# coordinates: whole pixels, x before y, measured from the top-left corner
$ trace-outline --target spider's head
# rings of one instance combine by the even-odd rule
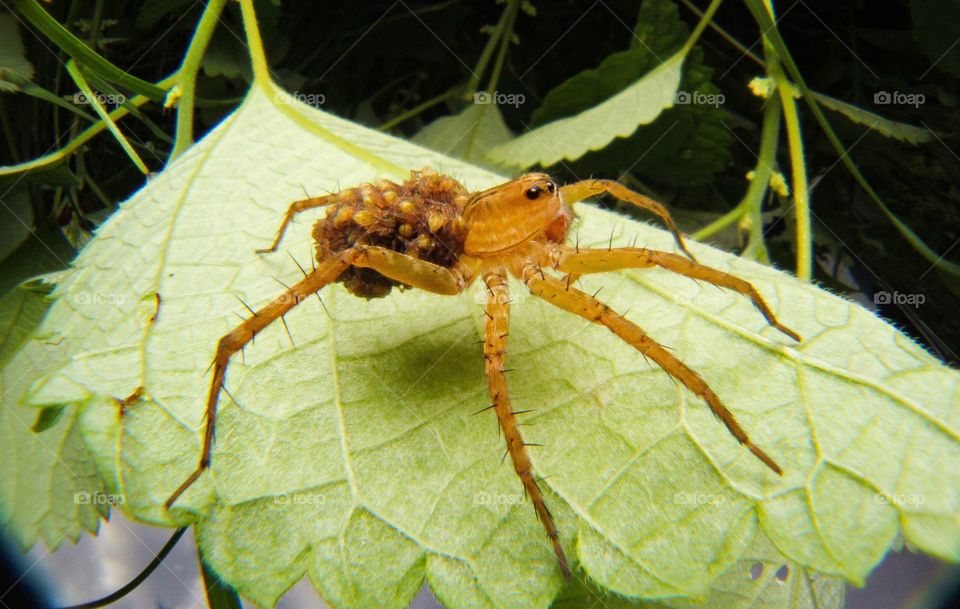
[[[561,200],[558,187],[548,175],[543,173],[530,173],[498,186],[472,195],[463,210],[468,229],[465,246],[466,253],[476,255],[493,254],[509,248],[544,233],[556,220],[564,215],[564,206]]]

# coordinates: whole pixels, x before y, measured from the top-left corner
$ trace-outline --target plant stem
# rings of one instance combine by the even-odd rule
[[[480,80],[506,27],[507,21],[509,17],[510,7],[509,5],[502,14],[483,50],[476,66],[472,72],[472,76],[468,82],[464,90],[466,96],[468,97],[478,92]]]
[[[749,237],[743,255],[768,264],[771,263],[764,239],[762,211],[776,163],[776,153],[779,143],[779,132],[781,113],[781,106],[773,101],[768,101],[765,110],[759,158],[750,187],[744,201],[750,218]]]
[[[706,239],[738,220],[746,213],[747,207],[745,204],[746,200],[745,198],[734,208],[692,234],[691,239],[701,241]]]
[[[377,128],[381,131],[387,131],[399,124],[415,116],[440,103],[458,95],[463,90],[459,87],[453,87],[447,91],[418,105],[411,109],[385,122]]]
[[[135,165],[144,175],[148,174],[149,170],[142,160],[110,117],[89,85],[75,61],[71,59],[67,64],[68,73],[87,97],[88,101],[113,135]]]
[[[128,89],[157,101],[162,100],[166,92],[158,86],[138,78],[117,67],[97,53],[58,22],[35,0],[13,0],[14,4],[23,17],[68,54],[98,73],[106,79]]]
[[[187,527],[182,527],[177,529],[171,537],[151,561],[135,578],[119,589],[107,596],[97,600],[89,602],[71,606],[65,609],[93,609],[106,606],[116,601],[125,596],[134,590],[156,570],[170,552],[176,545],[187,529]]]
[[[226,4],[226,0],[209,0],[196,29],[177,75],[177,86],[179,93],[177,101],[177,114],[175,143],[167,162],[173,161],[193,144],[194,101],[197,75],[213,33]]]
[[[704,30],[711,21],[713,16],[722,2],[722,0],[712,0],[708,7],[697,24],[693,32],[683,46],[682,51],[685,54],[690,51]]]
[[[722,27],[711,20],[708,25],[712,29],[716,32],[742,54],[760,66],[764,66],[763,60],[735,38]],[[702,18],[705,17],[705,13],[702,11],[689,0],[680,0],[691,12]]]
[[[510,0],[508,5],[504,13],[506,19],[500,42],[497,58],[490,78],[486,90],[493,93],[496,89],[506,56],[513,37],[513,31],[519,9],[521,4],[520,0]]]
[[[247,39],[247,45],[251,60],[255,81],[272,92],[271,88],[272,82],[260,32],[252,0],[240,0],[245,34]]]
[[[63,148],[28,161],[14,165],[0,167],[0,176],[13,175],[46,167],[60,162],[82,146],[96,135],[107,129],[107,122],[99,120],[70,140]],[[116,121],[130,113],[126,107],[119,107],[108,114],[111,120]],[[138,107],[148,103],[152,99],[142,95],[138,95],[128,101],[133,105]],[[170,86],[175,82],[176,76],[175,74],[159,82],[157,86],[164,87]]]
[[[784,74],[777,58],[771,47],[768,53],[768,72],[777,84],[777,90],[783,110],[791,161],[792,191],[796,221],[796,276],[808,282],[812,275],[812,252],[813,238],[811,230],[811,220],[808,179],[806,171],[802,137],[794,92],[794,88]]]
[[[901,234],[921,255],[935,266],[955,276],[960,275],[960,265],[945,259],[945,254],[939,254],[931,248],[887,207],[883,200],[867,181],[836,134],[823,112],[813,93],[807,86],[785,43],[766,9],[757,5],[757,0],[746,0],[745,4],[781,60],[787,72],[799,88],[805,102],[844,165],[860,186]]]

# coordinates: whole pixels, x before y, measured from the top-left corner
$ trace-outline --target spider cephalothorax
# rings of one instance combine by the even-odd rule
[[[709,385],[696,373],[636,325],[595,298],[571,286],[571,279],[585,274],[656,266],[748,296],[769,324],[798,342],[801,337],[778,321],[752,284],[725,272],[699,264],[689,252],[665,207],[610,180],[587,180],[559,187],[544,173],[527,174],[482,192],[470,193],[454,179],[425,168],[401,184],[383,180],[322,197],[295,202],[289,208],[272,246],[265,251],[275,251],[293,217],[301,211],[324,206],[326,213],[314,226],[317,264],[312,272],[219,340],[213,364],[213,376],[206,404],[206,424],[200,464],[165,503],[167,509],[210,465],[217,405],[230,357],[274,321],[329,283],[341,282],[355,295],[371,298],[386,295],[394,286],[418,288],[444,295],[457,295],[479,277],[488,287],[483,351],[489,394],[516,471],[550,539],[563,574],[571,573],[551,514],[548,510],[510,401],[505,372],[509,318],[508,274],[519,278],[534,295],[573,314],[603,326],[651,360],[705,402],[735,438],[776,474],[783,474],[780,466],[751,440]],[[572,204],[603,192],[655,214],[667,225],[684,255],[636,247],[584,249],[563,244],[573,217]]]

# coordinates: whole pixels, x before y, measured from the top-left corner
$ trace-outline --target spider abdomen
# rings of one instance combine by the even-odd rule
[[[428,169],[417,172],[412,172],[411,177],[402,184],[381,180],[337,193],[334,202],[327,207],[325,217],[317,221],[313,229],[317,260],[322,261],[334,254],[359,245],[377,246],[395,251],[448,268],[454,265],[463,251],[467,227],[462,215],[468,197],[468,191],[457,181]],[[385,297],[393,287],[401,284],[371,269],[351,267],[337,279],[353,294],[367,298]]]

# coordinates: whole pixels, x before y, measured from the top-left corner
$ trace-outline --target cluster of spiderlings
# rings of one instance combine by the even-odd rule
[[[411,173],[411,177],[402,184],[382,180],[340,192],[335,203],[327,206],[325,217],[317,222],[313,230],[318,261],[357,245],[379,246],[447,267],[453,266],[462,252],[467,230],[461,213],[469,195],[465,188],[455,180],[429,169]],[[368,298],[384,297],[398,283],[370,269],[350,267],[339,279],[351,293]]]

